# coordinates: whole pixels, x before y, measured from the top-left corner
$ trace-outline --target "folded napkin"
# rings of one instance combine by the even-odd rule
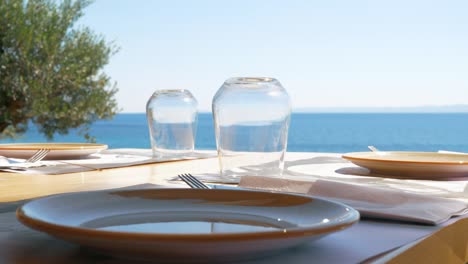
[[[468,213],[468,203],[456,200],[412,193],[404,191],[359,185],[326,180],[306,181],[301,181],[278,178],[271,178],[259,176],[246,176],[241,178],[239,183],[239,187],[254,189],[270,190],[277,191],[306,194],[326,198],[347,204],[360,212],[361,216],[366,217],[414,222],[435,225],[443,222],[454,216],[460,215]]]
[[[12,166],[25,168],[26,170],[22,171],[18,170],[6,170],[4,171],[26,174],[56,174],[71,173],[105,169],[123,167],[163,162],[181,160],[196,159],[214,157],[216,154],[212,152],[197,152],[184,156],[176,156],[160,158],[153,158],[152,153],[150,149],[110,149],[86,157],[81,159],[71,160],[45,160],[34,163],[12,163],[2,156],[0,159],[0,165],[12,165]],[[17,159],[9,159],[18,162],[22,162],[25,160]]]

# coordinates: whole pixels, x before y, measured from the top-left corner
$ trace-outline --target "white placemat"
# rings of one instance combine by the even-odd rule
[[[28,169],[23,171],[17,170],[4,170],[10,172],[24,174],[59,174],[80,172],[98,170],[112,168],[127,167],[131,166],[172,161],[183,160],[197,159],[214,157],[213,152],[203,151],[194,152],[188,155],[160,158],[153,158],[152,153],[150,149],[111,149],[103,151],[100,153],[91,155],[85,158],[74,160],[46,160],[31,164],[14,163],[9,165],[19,166],[23,166]],[[5,158],[0,160],[0,165],[7,165],[10,163]],[[21,160],[11,159],[14,161],[23,161]]]

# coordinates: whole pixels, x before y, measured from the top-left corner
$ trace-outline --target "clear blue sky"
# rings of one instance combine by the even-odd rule
[[[194,1],[98,0],[85,10],[85,15],[79,22],[116,43],[121,49],[111,60],[105,70],[118,85],[120,90],[116,98],[124,112],[144,112],[146,101],[154,90],[182,88],[191,90],[199,102],[201,110],[210,110],[212,96],[227,78],[235,76],[267,76],[277,78],[289,92],[294,108],[311,107],[345,107],[354,106],[377,107],[396,107],[433,105],[468,104],[468,0],[448,0],[431,1],[407,0],[377,1],[340,0],[280,1],[214,1],[200,0]]]

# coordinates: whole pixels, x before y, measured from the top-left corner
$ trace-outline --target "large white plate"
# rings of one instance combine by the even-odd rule
[[[49,149],[51,150],[44,159],[78,159],[98,152],[107,149],[108,146],[103,144],[81,143],[13,143],[11,144],[0,144],[0,156],[4,156],[10,158],[16,158],[27,159],[33,155],[37,150],[42,149]]]
[[[357,165],[368,169],[377,174],[398,176],[404,178],[431,179],[439,179],[463,177],[468,177],[468,155],[462,154],[456,154],[433,152],[415,152],[393,151],[379,151],[377,152],[357,152],[344,154],[342,157]]]
[[[32,228],[69,241],[91,248],[103,253],[124,257],[159,260],[164,259],[177,262],[188,261],[226,261],[257,257],[278,252],[278,250],[290,247],[319,238],[325,235],[346,228],[359,220],[359,212],[342,204],[306,196],[267,192],[240,190],[164,189],[146,190],[102,191],[57,195],[43,198],[29,202],[17,210],[17,217],[24,224]]]

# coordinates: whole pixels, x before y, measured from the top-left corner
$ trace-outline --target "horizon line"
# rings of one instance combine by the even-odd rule
[[[468,110],[464,111],[294,111],[294,110],[290,113],[303,114],[322,114],[320,113],[327,114],[358,114],[362,113],[377,114],[397,114],[395,113],[402,114],[468,114]],[[147,114],[144,112],[119,112],[115,114]],[[210,111],[198,111],[198,113],[203,114],[212,114],[212,112]]]
[[[386,107],[387,106],[379,107],[365,106],[361,107],[357,106],[333,107],[302,107],[292,108],[292,113],[468,113],[468,104],[459,104],[455,105],[438,105],[420,106],[416,106]],[[144,114],[145,111],[123,111],[118,113],[133,114]],[[198,113],[212,113],[212,111],[207,109],[200,109]]]

